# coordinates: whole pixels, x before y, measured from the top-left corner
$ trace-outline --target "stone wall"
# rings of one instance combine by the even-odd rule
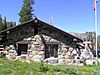
[[[69,51],[69,47],[62,43],[48,36],[43,35],[44,40],[47,42],[59,42],[60,43],[58,47],[58,57],[56,58],[52,57],[45,59],[44,58],[44,45],[40,36],[38,35],[34,36],[36,37],[31,37],[24,40],[28,40],[29,41],[28,48],[27,59],[31,61],[39,61],[44,60],[45,63],[51,63],[52,61],[52,64],[57,63],[62,64],[66,64],[70,62],[71,62],[70,58],[73,59],[75,58],[72,56],[71,55],[71,51]],[[11,46],[5,48],[4,54],[7,54],[5,55],[7,59],[12,60],[20,60],[21,58],[21,56],[17,56],[17,54],[15,49],[13,45],[9,45]]]
[[[47,42],[59,42],[58,51],[58,57],[57,58],[53,57],[48,58],[44,59],[44,45],[40,36],[38,35],[34,36],[36,37],[31,37],[24,40],[27,40],[29,42],[28,47],[28,53],[26,55],[22,54],[21,56],[17,56],[16,50],[13,45],[11,45],[7,47],[6,47],[4,51],[0,51],[0,54],[4,54],[7,59],[12,60],[21,60],[21,62],[24,58],[24,61],[36,61],[41,62],[39,61],[44,61],[44,63],[53,64],[67,64],[72,65],[72,64],[76,65],[80,65],[84,64],[79,62],[82,60],[78,59],[77,58],[77,54],[76,50],[66,45],[65,44],[58,41],[48,36],[43,35],[44,40]]]

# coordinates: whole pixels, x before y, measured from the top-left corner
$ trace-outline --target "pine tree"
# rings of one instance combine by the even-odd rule
[[[11,22],[13,21],[9,22],[10,26],[11,27],[9,28],[14,27],[16,26],[16,22]]]
[[[13,22],[10,22],[10,27],[13,27]]]
[[[2,31],[3,25],[3,21],[1,15],[0,16],[0,31]]]
[[[7,25],[6,16],[4,19],[3,27],[2,31],[3,30],[7,29]]]
[[[34,1],[32,0],[24,0],[23,2],[23,6],[20,12],[19,13],[20,18],[19,21],[21,23],[28,21],[32,19],[32,14],[33,16],[32,12],[33,10],[32,6],[34,3]]]

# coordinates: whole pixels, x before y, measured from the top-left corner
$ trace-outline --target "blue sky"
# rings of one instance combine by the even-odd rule
[[[53,16],[53,25],[56,27],[68,32],[80,32],[78,33],[89,31],[95,31],[94,19],[93,2],[95,0],[35,0],[35,5],[33,5],[33,9],[36,11],[34,13],[36,14],[37,18],[45,22],[49,22],[50,21],[52,16]],[[19,15],[18,14],[22,6],[23,0],[1,0],[0,3],[0,15],[1,13],[2,17],[5,17],[6,15],[7,20],[12,21],[14,21],[18,23],[19,17]],[[99,22],[100,18],[100,1],[98,1],[98,6],[97,4],[98,10],[97,8],[98,14],[98,34],[100,34],[100,20]]]

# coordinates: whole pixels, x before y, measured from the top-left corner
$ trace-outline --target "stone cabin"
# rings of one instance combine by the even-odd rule
[[[14,45],[15,48],[17,43],[18,47],[17,52],[18,55],[27,54],[29,56],[30,60],[41,61],[39,60],[47,59],[51,57],[58,58],[56,59],[60,62],[61,60],[66,61],[64,60],[71,58],[69,59],[73,58],[70,56],[74,48],[75,49],[77,50],[77,53],[80,53],[80,48],[84,48],[78,43],[82,43],[83,41],[77,37],[74,36],[57,28],[54,26],[44,22],[36,18],[34,19],[29,21],[25,23],[21,24],[17,26],[0,32],[0,44],[5,46]]]

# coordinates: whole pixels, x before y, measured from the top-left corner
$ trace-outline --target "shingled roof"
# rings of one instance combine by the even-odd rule
[[[43,30],[48,29],[49,29],[54,32],[56,32],[62,35],[63,36],[65,37],[63,38],[69,37],[67,38],[73,39],[73,41],[82,42],[84,42],[79,38],[74,36],[58,28],[53,25],[51,25],[40,20],[36,18],[34,19],[29,21],[18,25],[18,26],[7,29],[0,32],[0,36],[1,36],[6,33],[14,33],[14,31],[20,30],[19,29],[24,27],[24,29],[26,25],[26,27],[31,26],[36,26],[40,28],[41,29],[45,29]],[[41,33],[42,33],[42,32],[41,31]],[[9,34],[9,35],[10,35],[11,34]],[[17,35],[17,34],[16,33],[16,35]],[[33,35],[33,34],[32,33],[32,35]],[[12,36],[13,36],[13,35],[12,34]],[[60,38],[60,37],[59,36],[59,38]],[[75,39],[76,40],[74,40],[74,39]],[[18,39],[18,41],[19,41],[19,40]],[[17,41],[16,40],[16,42],[17,42]]]

